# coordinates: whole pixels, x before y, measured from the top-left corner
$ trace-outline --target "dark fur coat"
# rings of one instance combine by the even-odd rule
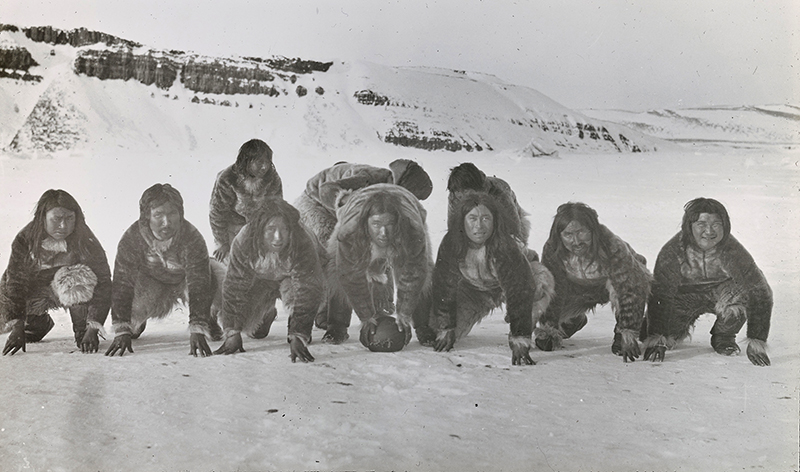
[[[660,251],[656,261],[652,293],[648,307],[646,325],[642,330],[642,339],[664,336],[669,347],[686,337],[696,318],[710,308],[719,317],[738,316],[743,309],[747,322],[747,338],[766,341],[769,333],[773,301],[772,292],[764,275],[746,249],[730,234],[709,252],[703,253],[692,246],[687,248],[682,241],[682,233],[677,233]],[[704,303],[692,303],[693,299]]]
[[[0,330],[9,322],[16,320],[24,320],[27,315],[40,315],[48,309],[66,306],[63,302],[67,297],[57,294],[59,283],[53,284],[54,278],[60,269],[81,264],[88,267],[96,279],[90,300],[85,302],[88,308],[88,322],[102,327],[107,317],[111,303],[112,284],[110,271],[105,252],[99,242],[93,236],[87,243],[88,256],[83,256],[67,241],[67,252],[58,254],[47,261],[38,261],[34,259],[32,248],[32,222],[18,233],[13,241],[8,266],[0,281]],[[64,287],[64,279],[60,285]]]
[[[264,237],[263,232],[252,229],[252,224],[246,226],[233,241],[230,260],[223,286],[223,302],[221,316],[225,329],[252,330],[261,320],[260,315],[273,308],[275,299],[280,298],[289,313],[288,335],[301,335],[310,342],[314,319],[323,300],[324,290],[324,277],[320,257],[324,252],[314,235],[310,234],[300,223],[297,211],[286,203],[278,205],[271,205],[263,210],[266,214],[258,217],[267,221],[275,216],[282,216],[290,228],[290,244],[274,257],[258,255],[258,248]],[[252,300],[260,297],[261,292],[265,295],[259,299],[267,306],[253,306]]]
[[[239,231],[246,223],[248,215],[259,208],[266,198],[283,197],[281,179],[273,165],[264,177],[258,181],[236,172],[234,164],[219,173],[212,191],[209,218],[213,236],[218,246],[230,246],[233,239]]]
[[[605,282],[599,285],[592,285],[579,282],[570,277],[565,267],[565,262],[556,255],[556,247],[552,241],[548,241],[543,248],[542,261],[555,278],[555,295],[545,313],[539,321],[541,330],[548,335],[556,337],[556,347],[564,335],[561,327],[564,322],[569,323],[572,318],[582,316],[597,305],[611,302],[616,321],[615,332],[635,341],[640,329],[649,293],[652,277],[646,266],[646,259],[635,252],[631,246],[603,225],[599,225],[603,236],[609,243],[609,253],[605,255],[606,264],[600,267],[606,277]]]
[[[166,250],[156,251],[153,247],[153,238],[147,220],[138,220],[127,229],[120,240],[114,265],[112,315],[112,321],[116,332],[125,332],[149,318],[165,316],[169,314],[175,302],[188,295],[189,317],[190,328],[202,332],[209,330],[210,307],[215,291],[216,282],[211,274],[208,251],[204,238],[192,224],[182,218],[180,229]],[[136,319],[132,319],[132,311],[136,311]]]

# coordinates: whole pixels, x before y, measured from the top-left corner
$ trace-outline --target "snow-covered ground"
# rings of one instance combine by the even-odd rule
[[[800,237],[800,151],[776,147],[768,151],[564,155],[545,159],[520,158],[511,153],[434,153],[392,147],[335,149],[303,146],[266,126],[242,130],[271,143],[287,200],[293,202],[311,174],[341,159],[383,165],[400,156],[419,160],[432,176],[435,191],[425,203],[433,245],[437,246],[445,231],[447,170],[467,160],[510,182],[533,223],[530,246],[540,252],[557,206],[566,201],[583,201],[597,209],[601,220],[647,258],[650,269],[661,246],[679,229],[683,203],[698,196],[714,197],[728,206],[734,234],[752,254],[774,289],[775,301],[769,345],[772,367],[754,367],[744,355],[723,358],[708,346],[712,316],[701,316],[692,339],[669,353],[663,363],[638,362],[626,364],[610,352],[614,319],[609,306],[599,308],[585,327],[556,352],[532,351],[537,366],[512,367],[502,312],[496,311],[449,353],[438,353],[415,342],[399,353],[371,353],[359,344],[357,322],[350,330],[351,339],[340,347],[318,343],[323,332],[314,329],[313,364],[291,364],[286,339],[286,314],[282,310],[267,340],[245,339],[245,353],[203,359],[188,356],[187,314],[177,312],[161,322],[151,322],[134,347],[135,353],[115,358],[82,354],[74,347],[68,315],[57,311],[55,329],[40,343],[28,345],[28,352],[0,358],[0,470],[68,471],[77,470],[128,471],[394,470],[678,471],[798,471],[798,398],[800,394]],[[0,266],[5,267],[14,234],[30,220],[36,200],[47,188],[63,188],[74,194],[112,261],[120,235],[137,218],[140,193],[154,182],[170,182],[184,194],[187,216],[211,243],[207,212],[214,174],[231,163],[242,140],[239,135],[185,152],[144,153],[129,149],[56,155],[53,159],[0,158]]]

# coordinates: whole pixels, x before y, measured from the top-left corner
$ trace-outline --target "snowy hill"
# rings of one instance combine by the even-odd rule
[[[359,149],[366,143],[436,150],[479,152],[508,150],[529,156],[557,154],[560,150],[579,153],[653,151],[670,147],[669,143],[624,126],[589,117],[562,106],[533,89],[506,83],[491,75],[441,69],[388,67],[371,63],[321,62],[282,58],[217,58],[179,51],[155,50],[125,39],[82,29],[66,31],[45,27],[21,28],[0,24],[0,150],[23,155],[45,155],[57,152],[77,152],[107,147],[144,150],[167,149],[184,152],[242,135],[241,141],[254,133],[280,136],[304,145],[319,148]]]
[[[672,110],[652,110],[645,112],[634,112],[618,110],[583,110],[585,114],[594,118],[612,121],[650,135],[695,147],[761,148],[771,146],[791,148],[800,145],[800,107],[788,105],[771,105],[767,106],[755,106],[692,108]]]

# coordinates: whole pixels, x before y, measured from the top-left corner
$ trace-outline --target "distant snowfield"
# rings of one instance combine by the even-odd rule
[[[664,363],[624,363],[610,351],[614,320],[609,306],[599,308],[585,327],[556,352],[532,351],[536,366],[512,367],[502,310],[496,311],[448,354],[421,347],[415,340],[401,353],[370,353],[358,343],[358,323],[354,321],[348,342],[337,347],[319,343],[322,332],[314,329],[313,364],[291,364],[286,341],[286,314],[282,309],[267,340],[245,339],[246,353],[202,359],[189,356],[186,312],[150,324],[133,346],[135,353],[112,359],[99,354],[85,355],[75,349],[68,315],[57,311],[55,329],[40,343],[27,345],[27,352],[0,358],[0,470],[209,471],[311,470],[728,471],[735,470],[798,471],[798,397],[800,393],[800,237],[800,150],[569,155],[544,159],[520,158],[512,154],[427,152],[396,148],[323,149],[300,145],[283,134],[251,129],[242,132],[270,142],[288,201],[294,201],[311,175],[341,159],[384,166],[399,156],[418,160],[432,176],[435,191],[425,203],[433,246],[437,248],[446,227],[446,180],[449,168],[470,159],[484,171],[509,181],[532,220],[530,246],[540,252],[558,204],[580,200],[596,208],[602,222],[647,257],[650,270],[661,246],[679,230],[683,204],[698,196],[714,197],[728,206],[734,234],[754,256],[774,290],[775,304],[769,341],[770,368],[754,367],[744,355],[723,358],[708,345],[713,316],[701,316],[692,339],[667,354]],[[37,199],[47,188],[64,188],[73,194],[84,208],[87,220],[113,261],[119,236],[138,216],[138,198],[154,182],[170,182],[183,193],[187,216],[212,244],[207,207],[216,172],[233,162],[241,135],[190,151],[157,154],[124,150],[57,155],[52,159],[0,158],[0,265],[6,266],[12,238],[30,219]],[[744,350],[744,328],[738,338]]]

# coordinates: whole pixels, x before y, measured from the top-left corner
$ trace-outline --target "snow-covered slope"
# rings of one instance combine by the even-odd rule
[[[768,105],[766,106],[726,106],[669,110],[652,110],[645,112],[634,112],[618,110],[584,110],[584,113],[595,118],[612,121],[650,135],[670,140],[694,147],[718,147],[759,148],[774,146],[791,148],[800,145],[800,107],[789,105]]]
[[[325,63],[277,58],[210,58],[187,52],[154,50],[119,38],[84,45],[93,36],[85,30],[66,32],[45,28],[21,30],[11,27],[0,31],[0,49],[27,51],[37,64],[25,70],[27,80],[10,78],[23,72],[9,69],[0,80],[0,148],[21,155],[35,156],[63,152],[85,152],[107,147],[147,150],[170,149],[179,152],[192,151],[196,146],[217,143],[230,136],[273,135],[311,147],[357,149],[369,142],[386,146],[403,146],[434,150],[485,152],[508,150],[526,156],[553,155],[559,152],[634,152],[670,149],[669,143],[620,125],[592,118],[562,106],[533,89],[506,83],[491,75],[441,69],[389,67],[365,62],[346,63],[339,61]],[[80,33],[82,40],[60,45],[57,38]]]

